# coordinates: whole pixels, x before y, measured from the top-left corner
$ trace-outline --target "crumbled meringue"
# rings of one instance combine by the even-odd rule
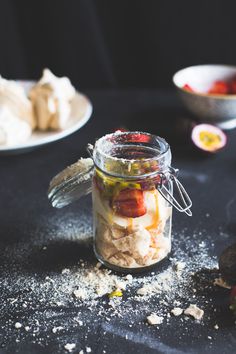
[[[7,107],[11,114],[28,123],[33,130],[36,125],[35,119],[33,113],[31,101],[27,97],[24,89],[18,82],[4,79],[0,75],[0,107]]]
[[[17,145],[23,143],[28,140],[31,134],[31,128],[29,124],[25,121],[21,119],[17,116],[12,113],[6,106],[2,106],[1,108],[0,106],[0,145],[12,146]]]
[[[29,96],[33,104],[34,112],[36,117],[37,125],[38,129],[43,130],[52,129],[56,130],[64,128],[69,117],[71,112],[71,101],[75,95],[75,90],[70,81],[67,77],[62,77],[60,78],[56,76],[48,69],[44,69],[42,77],[37,84],[33,86],[29,93]]]

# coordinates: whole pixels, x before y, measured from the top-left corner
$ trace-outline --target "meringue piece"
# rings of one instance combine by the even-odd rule
[[[110,225],[114,224],[116,228],[124,229],[124,228],[128,227],[130,223],[129,218],[116,216],[113,212],[109,205],[109,203],[101,198],[100,194],[94,186],[93,187],[93,194],[92,192],[94,206],[94,210],[96,210],[106,221],[109,225]]]
[[[179,307],[176,307],[172,309],[171,312],[174,316],[179,316],[183,313],[183,309]]]
[[[190,316],[191,316],[195,319],[197,320],[201,320],[204,314],[204,311],[198,307],[194,304],[190,304],[188,308],[184,310],[184,314]]]
[[[37,123],[37,127],[41,130],[53,129],[56,130],[64,128],[69,117],[71,112],[71,101],[75,95],[75,90],[70,81],[67,77],[62,77],[60,78],[56,76],[48,69],[44,69],[42,78],[39,81],[30,91],[29,96],[33,104],[34,112],[36,117]]]
[[[118,250],[122,252],[129,252],[134,258],[145,257],[148,253],[151,240],[151,237],[148,231],[144,228],[141,228],[136,231],[128,236],[115,240],[113,240],[113,243]]]
[[[129,255],[125,253],[119,252],[118,252],[108,259],[108,262],[112,264],[116,265],[120,267],[130,268],[134,268],[137,267],[137,264],[135,260]]]
[[[162,316],[158,316],[157,314],[153,313],[151,315],[147,316],[147,322],[151,325],[158,325],[162,323],[164,319]]]
[[[31,102],[27,97],[23,87],[18,83],[14,81],[3,79],[0,75],[0,107],[6,106],[12,114],[12,115],[16,116],[21,119],[28,123],[33,130],[36,125]]]
[[[31,135],[31,128],[29,124],[25,121],[14,115],[7,107],[3,106],[0,109],[0,145],[6,145],[10,146],[17,145],[23,143],[28,140],[28,139]]]
[[[97,233],[96,246],[98,250],[104,259],[107,259],[114,255],[117,251],[112,242],[112,236],[111,231],[107,224],[103,222],[101,216],[100,218],[98,214],[98,220],[97,225],[98,225],[97,229]]]

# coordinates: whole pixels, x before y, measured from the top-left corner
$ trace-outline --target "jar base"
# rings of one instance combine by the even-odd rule
[[[94,252],[96,257],[99,262],[107,268],[116,272],[127,274],[147,273],[151,271],[156,271],[161,272],[167,268],[170,264],[169,256],[171,255],[171,252],[167,254],[167,256],[158,262],[148,266],[139,267],[131,268],[125,268],[117,266],[106,261],[97,253],[95,247],[94,248]]]

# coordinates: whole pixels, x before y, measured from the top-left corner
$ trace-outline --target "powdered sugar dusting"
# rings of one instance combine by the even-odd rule
[[[64,346],[68,343],[77,343],[77,337],[72,335],[70,341],[64,342],[64,335],[70,333],[77,333],[78,327],[83,336],[83,342],[76,346],[76,350],[85,350],[88,346],[93,351],[90,341],[95,330],[101,325],[105,328],[123,328],[122,331],[135,326],[138,331],[148,330],[146,317],[153,313],[160,319],[159,332],[173,321],[177,321],[183,333],[187,332],[186,322],[195,321],[181,314],[177,317],[171,315],[171,310],[177,307],[185,309],[191,304],[195,304],[204,310],[207,315],[202,321],[202,327],[215,315],[212,306],[212,297],[205,297],[206,289],[217,290],[213,283],[217,275],[217,259],[209,254],[212,246],[210,237],[202,232],[201,238],[204,239],[204,245],[200,245],[198,232],[192,233],[187,230],[183,231],[181,235],[174,235],[173,253],[167,265],[161,270],[154,270],[146,274],[128,275],[117,274],[105,268],[98,263],[93,254],[91,239],[91,220],[87,213],[81,214],[79,222],[75,221],[72,214],[67,213],[65,220],[62,213],[57,219],[51,219],[50,232],[47,239],[38,230],[38,236],[34,244],[29,245],[23,242],[15,248],[11,248],[12,267],[10,281],[4,280],[9,269],[2,269],[0,281],[3,287],[1,309],[1,313],[8,313],[8,322],[3,324],[0,318],[0,326],[5,329],[4,333],[3,345],[11,338],[20,341],[29,341],[46,345],[51,335],[58,338],[58,352],[63,351]],[[108,294],[120,288],[122,296],[109,297]],[[40,275],[36,270],[38,262],[45,269]],[[55,254],[59,255],[54,268],[52,260]],[[19,322],[22,326],[16,329],[15,322]],[[179,268],[175,264],[185,265]]]

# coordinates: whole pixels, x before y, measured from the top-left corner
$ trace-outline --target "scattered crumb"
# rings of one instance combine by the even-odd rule
[[[187,263],[183,262],[180,261],[175,264],[175,270],[178,272],[184,271],[182,270],[185,268],[186,264]]]
[[[75,349],[76,345],[75,343],[68,343],[64,346],[65,350],[69,351],[67,352],[72,352],[73,349]]]
[[[190,316],[191,316],[195,319],[197,320],[201,320],[204,314],[204,311],[196,306],[195,304],[190,304],[188,308],[184,310],[184,314]]]
[[[57,326],[59,327],[53,327],[52,330],[53,333],[56,333],[61,330],[65,328],[61,326]]]
[[[190,303],[195,303],[208,314],[200,324],[216,332],[214,325],[218,322],[215,315],[215,292],[213,288],[213,280],[219,276],[217,268],[218,261],[212,254],[212,236],[203,232],[201,238],[198,231],[186,230],[173,237],[173,252],[168,264],[159,270],[137,274],[121,274],[111,271],[97,263],[96,258],[80,259],[73,263],[62,266],[58,269],[47,270],[47,274],[43,273],[41,278],[34,271],[26,275],[21,270],[21,265],[14,263],[16,259],[25,261],[32,252],[32,246],[24,243],[19,247],[9,250],[9,256],[13,261],[13,269],[5,269],[9,281],[6,285],[6,291],[2,297],[0,325],[2,329],[2,343],[9,343],[16,340],[27,341],[31,340],[42,347],[46,347],[51,336],[56,338],[58,345],[63,351],[65,343],[76,343],[75,337],[66,340],[63,333],[77,333],[81,341],[74,350],[77,354],[82,349],[86,353],[85,345],[90,345],[92,337],[97,329],[103,323],[105,327],[113,326],[115,322],[134,331],[134,323],[138,324],[137,335],[142,335],[142,331],[156,329],[161,321],[170,329],[168,336],[172,336],[171,330],[177,319],[179,329],[174,335],[180,335],[184,339],[190,333],[186,319],[190,322],[190,318],[182,314],[175,318],[175,308],[186,309]],[[74,240],[83,235],[92,241],[90,229],[91,222],[88,218],[77,221],[73,213],[53,219],[52,223],[54,228],[47,240],[45,238],[49,233],[45,232],[41,237],[36,237],[34,246],[40,250],[44,244],[50,244],[50,252],[54,241],[68,244],[68,239]],[[108,298],[108,294],[117,289],[122,290],[125,296]],[[152,329],[147,319],[147,315],[158,317],[156,324]],[[14,328],[17,319],[22,322],[22,330]],[[179,264],[186,264],[179,273],[177,269]],[[201,336],[207,339],[207,332],[202,331]],[[34,309],[26,312],[24,308],[27,303],[27,309]],[[185,252],[186,248],[191,249],[191,253]],[[62,332],[56,327],[63,327]],[[105,335],[104,332],[101,328],[101,335]],[[87,243],[90,248],[92,243]],[[202,247],[198,247],[200,241]]]
[[[20,322],[16,322],[15,324],[15,328],[18,329],[19,329],[23,326],[22,325]]]
[[[183,309],[178,307],[176,307],[172,309],[171,312],[174,316],[179,316],[183,313]]]
[[[69,274],[70,273],[70,269],[66,268],[64,268],[61,273],[64,274]]]
[[[219,327],[216,323],[214,327],[217,331],[219,328]]]
[[[182,304],[181,303],[181,302],[177,300],[174,300],[174,305],[176,305],[176,307]]]
[[[78,299],[85,300],[87,297],[86,291],[83,289],[77,289],[73,291],[73,295]]]
[[[122,290],[126,290],[126,283],[121,281],[117,279],[116,281],[115,279],[115,285],[118,289]]]
[[[85,351],[81,350],[80,349],[79,354],[84,354],[84,352]]]
[[[146,295],[147,293],[147,291],[145,287],[141,287],[143,288],[139,288],[137,291],[137,294],[140,295]]]
[[[210,340],[213,338],[210,336],[206,337]]]
[[[92,351],[90,347],[86,347],[86,351],[87,353],[91,353],[91,351]]]
[[[161,316],[159,316],[154,313],[150,314],[152,315],[147,316],[147,322],[151,325],[157,325],[162,323],[164,318]]]
[[[230,289],[231,289],[231,285],[230,287],[220,276],[218,279],[217,277],[214,281],[214,285],[216,285],[223,288]]]
[[[75,320],[78,324],[79,326],[83,326],[83,321],[80,320],[75,318]]]

